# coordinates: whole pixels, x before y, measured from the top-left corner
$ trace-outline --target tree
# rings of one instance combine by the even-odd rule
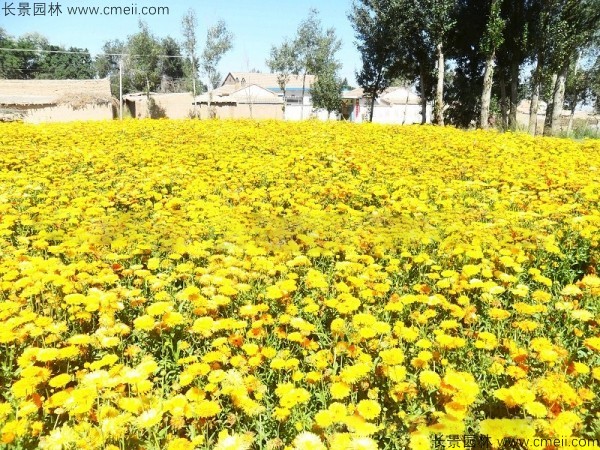
[[[88,50],[72,47],[67,49],[53,45],[49,45],[45,48],[50,52],[41,54],[37,73],[35,78],[46,79],[89,79],[94,77],[96,72],[93,62]]]
[[[147,24],[140,20],[138,24],[139,26],[139,32],[129,37],[127,47],[129,55],[127,60],[130,72],[131,72],[130,79],[135,89],[144,91],[149,99],[151,89],[156,89],[160,81],[160,44],[156,37],[150,31]]]
[[[346,77],[344,77],[343,81],[342,79],[341,87],[342,91],[346,91],[353,90],[354,88],[354,87],[350,85]]]
[[[531,55],[532,51],[532,39],[531,35],[532,21],[535,15],[536,0],[503,0],[500,13],[501,17],[505,20],[504,37],[503,42],[497,50],[497,72],[499,76],[500,94],[500,104],[502,112],[502,128],[514,130],[517,128],[517,107],[519,100],[520,79],[519,81],[520,68]]]
[[[182,19],[182,31],[184,39],[183,46],[187,59],[184,67],[188,77],[191,79],[194,110],[194,115],[196,115],[196,85],[198,76],[199,64],[199,59],[197,56],[197,36],[196,38],[197,20],[196,15],[193,9],[189,9]]]
[[[445,63],[444,49],[447,42],[448,35],[452,30],[456,24],[455,14],[456,0],[423,0],[414,4],[421,10],[417,16],[421,18],[421,23],[419,26],[435,47],[437,59],[437,79],[434,109],[434,122],[439,125],[444,125],[444,99]]]
[[[553,25],[549,40],[548,63],[552,73],[556,75],[553,91],[552,101],[549,105],[547,112],[544,130],[544,134],[555,135],[558,131],[561,113],[564,105],[565,85],[569,69],[578,58],[581,52],[597,37],[600,26],[600,0],[554,0],[551,2],[557,6],[553,11]]]
[[[496,51],[503,41],[503,34],[505,22],[500,15],[501,0],[492,0],[486,30],[482,40],[482,49],[486,56],[485,69],[483,83],[483,89],[481,99],[480,127],[487,130],[489,124],[489,114],[495,59]]]
[[[341,92],[342,88],[342,83],[336,75],[331,71],[327,71],[321,73],[311,87],[312,102],[315,107],[325,109],[328,113],[328,119],[332,112],[341,112],[342,98]]]
[[[180,45],[178,44],[176,40],[169,36],[166,36],[160,43],[160,51],[159,68],[162,78],[167,77],[170,79],[180,79],[184,77],[184,71],[182,54]]]
[[[306,88],[306,75],[310,73],[317,76],[329,72],[336,73],[340,66],[335,59],[335,55],[341,46],[341,41],[337,39],[334,28],[330,28],[324,31],[316,9],[311,9],[307,18],[299,26],[294,40],[292,45],[293,53],[296,56],[298,64],[294,67],[294,74],[298,75],[302,73],[303,82],[302,91],[302,106]],[[303,112],[304,108],[302,107],[301,112],[301,118],[303,118]]]
[[[579,60],[569,70],[569,74],[566,80],[565,87],[565,102],[567,105],[570,112],[567,130],[567,134],[572,133],[575,112],[577,105],[581,102],[585,102],[593,97],[592,86],[593,68],[585,68],[579,67]]]
[[[286,99],[286,87],[292,74],[300,72],[299,71],[297,60],[297,56],[294,49],[293,43],[286,39],[279,47],[275,46],[272,46],[269,59],[267,59],[266,63],[270,71],[277,73],[277,81],[283,95],[283,109],[285,113]]]
[[[110,77],[111,87],[111,91],[113,95],[118,96],[119,90],[119,79],[120,63],[124,58],[124,53],[127,52],[125,43],[117,39],[118,40],[106,41],[102,47],[102,53],[98,55],[94,61],[97,73],[100,78]],[[125,86],[129,84],[128,82]]]
[[[397,31],[393,17],[389,10],[389,4],[385,2],[365,0],[354,1],[349,17],[355,31],[356,43],[361,54],[362,68],[356,75],[357,81],[362,88],[364,93],[370,96],[371,102],[369,113],[369,121],[373,120],[374,104],[377,97],[388,87],[395,76],[399,66],[396,42],[393,37]]]
[[[0,78],[11,79],[24,79],[27,75],[27,67],[25,67],[25,63],[27,56],[21,52],[13,51],[10,50],[20,48],[16,39],[6,33],[4,29],[0,27],[0,48],[8,49],[0,52]]]
[[[355,29],[363,62],[363,68],[359,78],[364,89],[370,93],[372,101],[388,86],[391,79],[398,76],[406,80],[418,80],[418,86],[421,94],[422,124],[427,121],[427,102],[432,96],[434,61],[437,61],[437,75],[435,103],[435,122],[442,125],[444,120],[445,47],[448,43],[449,34],[455,26],[457,0],[426,0],[419,2],[408,0],[355,0],[350,18]]]
[[[212,89],[217,88],[221,80],[221,76],[217,68],[218,64],[225,53],[227,53],[233,46],[233,34],[228,30],[224,21],[220,20],[213,26],[208,29],[206,43],[202,55],[202,68],[208,77],[209,85]]]
[[[594,66],[591,69],[590,81],[592,94],[595,99],[595,108],[597,113],[600,114],[600,56],[597,56]]]

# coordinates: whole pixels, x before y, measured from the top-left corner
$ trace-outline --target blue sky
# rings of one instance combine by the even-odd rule
[[[219,68],[223,75],[230,71],[244,71],[254,68],[267,72],[265,61],[272,45],[281,43],[285,37],[293,37],[300,21],[306,18],[311,7],[318,9],[324,27],[334,27],[338,36],[342,41],[342,47],[337,56],[342,65],[341,76],[347,78],[351,84],[355,84],[355,73],[360,67],[360,55],[355,46],[354,33],[347,16],[352,0],[258,0],[252,1],[244,0],[197,1],[143,0],[131,1],[113,0],[109,2],[98,0],[91,1],[61,0],[45,1],[35,0],[27,2],[31,8],[30,16],[7,16],[4,7],[12,3],[16,14],[21,0],[8,1],[0,0],[0,26],[14,37],[31,32],[38,32],[47,37],[52,44],[87,48],[94,54],[100,52],[104,41],[115,39],[125,40],[127,36],[137,31],[139,19],[145,20],[155,35],[162,37],[169,35],[181,42],[181,18],[190,7],[196,11],[198,19],[198,35],[202,47],[209,26],[223,18],[235,36],[233,49],[222,59]],[[144,7],[169,6],[169,14],[160,16],[140,15],[67,15],[67,8],[76,6],[103,7],[107,6],[136,7],[138,12]],[[33,3],[44,3],[47,10],[51,4],[59,3],[62,13],[57,15],[33,16]]]

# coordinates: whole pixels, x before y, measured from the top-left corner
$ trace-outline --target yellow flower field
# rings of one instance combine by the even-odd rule
[[[572,437],[600,441],[600,279],[596,274],[600,257],[600,142],[534,138],[525,135],[415,126],[405,127],[308,122],[130,121],[47,125],[0,124],[0,449],[249,449],[340,450],[456,448],[575,448]],[[474,447],[468,437],[486,443]]]

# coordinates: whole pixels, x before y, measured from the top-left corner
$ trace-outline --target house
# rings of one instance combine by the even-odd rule
[[[106,79],[72,80],[0,80],[0,109],[4,115],[20,116],[25,122],[35,123],[46,122],[62,122],[90,120],[106,120],[113,119],[115,110],[110,90],[110,80]]]
[[[229,85],[247,85],[254,84],[277,94],[283,98],[283,92],[278,81],[278,74],[274,73],[236,72],[230,72],[223,81],[222,86]],[[305,79],[302,75],[295,75],[291,74],[285,88],[285,100],[288,105],[302,103],[302,93],[303,83],[305,93],[304,104],[310,104],[310,98],[311,86],[316,80],[315,75],[306,75]]]
[[[200,117],[231,118],[279,119],[283,119],[283,100],[277,93],[256,84],[248,84],[244,83],[238,83],[224,84],[216,89],[196,97],[195,103],[199,108]]]
[[[422,109],[421,98],[408,87],[389,87],[375,99],[373,114],[373,122],[380,123],[412,124],[417,123],[422,123]],[[355,122],[369,121],[369,114],[372,102],[371,95],[364,93],[363,88],[357,88],[343,93],[343,99],[342,118]],[[429,123],[431,119],[431,105],[427,103],[426,110],[426,122]]]
[[[193,96],[189,93],[150,93],[150,97],[145,93],[131,93],[123,96],[124,107],[126,114],[133,118],[160,118],[183,119],[192,117],[194,113],[193,109]]]
[[[285,87],[285,98],[278,79],[279,75],[275,73],[235,72],[230,72],[225,78],[221,86],[241,86],[254,84],[270,91],[278,95],[281,99],[285,101],[284,116],[283,118],[287,120],[294,120],[305,119],[311,117],[317,117],[325,120],[327,116],[326,112],[313,110],[311,96],[311,86],[316,80],[316,76],[307,74],[306,76],[290,74]],[[304,98],[302,95],[304,85]]]

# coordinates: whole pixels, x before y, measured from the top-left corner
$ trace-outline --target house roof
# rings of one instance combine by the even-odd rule
[[[391,105],[415,105],[420,104],[420,96],[416,94],[406,87],[389,87],[382,92],[376,99],[381,103]],[[370,97],[370,94],[365,94],[363,88],[360,87],[343,93],[343,99],[360,99],[364,97]]]
[[[265,73],[243,72],[230,72],[225,78],[222,84],[222,86],[227,84],[230,74],[233,79],[237,79],[241,82],[244,78],[247,84],[254,84],[272,91],[276,92],[280,91],[280,89],[277,77],[278,77],[278,73]],[[303,75],[295,75],[291,74],[288,82],[286,85],[286,89],[301,89],[303,84]],[[305,84],[305,89],[309,90],[311,85],[316,81],[316,75],[306,75]]]
[[[277,104],[282,104],[283,100],[274,92],[255,84],[252,84],[241,87],[233,84],[223,85],[207,93],[197,96],[195,100],[196,103],[208,103],[209,99],[213,103],[234,103]]]
[[[106,104],[111,102],[112,97],[110,91],[110,79],[76,80],[0,80],[0,105],[48,105],[67,104],[76,108],[91,104]]]

